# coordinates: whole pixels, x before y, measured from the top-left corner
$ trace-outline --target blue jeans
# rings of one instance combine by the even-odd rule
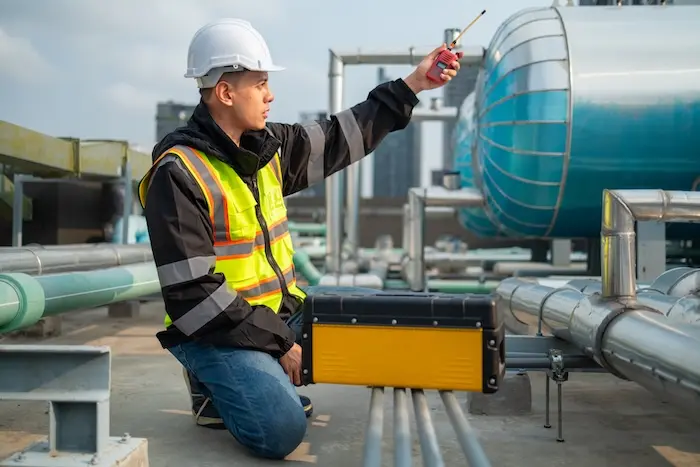
[[[307,427],[306,415],[294,387],[278,361],[267,353],[252,350],[216,347],[199,343],[189,342],[168,349],[187,371],[193,374],[205,389],[227,428],[239,443],[258,456],[275,459],[282,459],[293,451],[303,440]],[[341,294],[357,292],[380,292],[375,290],[344,287],[309,287],[307,293],[326,293]],[[299,334],[300,330],[294,329]]]

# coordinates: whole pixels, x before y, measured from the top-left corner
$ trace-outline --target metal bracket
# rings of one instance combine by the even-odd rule
[[[574,345],[552,336],[509,335],[505,336],[506,362],[506,369],[519,371],[534,370],[550,370],[551,364],[549,354],[552,349],[556,349],[562,352],[562,356],[567,360],[567,371],[592,372],[608,372],[593,360],[580,352]]]
[[[141,439],[133,439],[126,435],[120,438],[109,438],[109,411],[111,376],[111,355],[109,347],[54,345],[0,345],[0,400],[31,401],[49,401],[49,428],[48,441],[39,442],[5,460],[0,460],[0,466],[47,467],[60,467],[82,463],[95,466],[106,465],[102,460],[122,459],[146,441]]]
[[[545,428],[551,428],[550,419],[550,380],[555,381],[557,385],[558,429],[557,442],[564,442],[563,433],[562,398],[562,384],[567,381],[569,372],[564,368],[564,355],[562,351],[557,349],[550,349],[548,356],[550,363],[550,368],[547,372],[545,398],[546,396],[545,415]]]

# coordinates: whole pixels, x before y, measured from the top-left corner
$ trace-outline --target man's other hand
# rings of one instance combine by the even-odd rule
[[[302,386],[301,375],[302,349],[296,342],[289,351],[279,359],[280,364],[290,379],[291,383],[295,386]]]
[[[427,56],[423,59],[416,69],[407,77],[404,80],[408,87],[416,94],[422,91],[434,89],[441,87],[455,77],[460,67],[459,59],[462,55],[462,52],[456,53],[458,59],[452,62],[441,74],[442,82],[438,83],[428,79],[426,75],[432,66],[433,63],[440,52],[446,49],[446,44],[444,44],[434,50]]]

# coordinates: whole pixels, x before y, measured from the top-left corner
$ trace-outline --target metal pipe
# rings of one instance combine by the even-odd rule
[[[364,450],[364,458],[363,467],[381,467],[382,442],[383,432],[383,416],[384,412],[383,407],[384,403],[383,399],[384,393],[384,388],[378,387],[373,387],[371,394],[369,417],[366,430]]]
[[[326,207],[325,211],[326,221],[326,272],[331,273],[340,273],[343,235],[343,198],[342,194],[343,178],[343,170],[332,175],[326,179]],[[343,110],[343,84],[344,66],[342,58],[331,50],[329,68],[329,109],[331,116]]]
[[[433,51],[434,46],[415,47],[411,46],[406,48],[386,49],[374,49],[370,48],[332,51],[332,53],[340,58],[345,65],[417,65],[429,54]],[[458,44],[457,49],[465,54],[460,60],[461,65],[475,65],[481,63],[484,52],[484,48],[480,46],[475,46],[465,47]]]
[[[77,272],[33,277],[23,273],[0,274],[0,334],[36,324],[42,317],[55,315],[69,311],[97,307],[119,302],[131,300],[160,292],[160,285],[154,262],[87,272]]]
[[[408,254],[409,258],[408,273],[408,281],[412,291],[424,291],[426,284],[424,265],[424,246],[425,206],[459,207],[478,206],[484,203],[483,195],[475,189],[448,190],[442,187],[432,187],[428,188],[412,188],[408,194],[410,233]]]
[[[359,161],[347,167],[346,172],[346,190],[347,194],[346,203],[346,212],[347,218],[346,225],[348,245],[351,259],[356,261],[360,242],[359,215],[359,211],[361,195],[361,165]]]
[[[412,389],[412,396],[418,436],[421,448],[423,462],[426,467],[445,467],[434,426],[433,425],[427,400],[423,390],[417,389]]]
[[[411,434],[409,426],[409,414],[408,397],[405,388],[394,388],[394,440],[395,456],[394,463],[396,467],[412,467],[412,449]]]
[[[424,57],[432,52],[433,47],[421,48],[409,47],[405,49],[374,49],[362,49],[343,51],[330,50],[329,71],[330,115],[336,114],[342,110],[343,78],[345,65],[417,65]],[[341,213],[343,186],[341,171],[328,178],[326,184],[326,223],[329,227],[328,234],[326,268],[329,273],[338,273],[341,269],[341,249],[344,236]],[[356,163],[347,167],[347,235],[351,251],[351,258],[355,259],[359,245],[359,209],[361,186],[360,165]],[[423,112],[418,108],[414,113],[416,120],[454,120],[459,110],[455,108],[437,109]],[[481,63],[484,53],[483,47],[473,47],[463,48],[459,45],[458,49],[464,53],[459,62],[465,65],[472,65]],[[331,237],[332,230],[336,237]]]
[[[682,222],[693,222],[700,221],[700,192],[688,192],[657,190],[603,190],[603,210],[601,232],[602,298],[634,298],[636,289],[635,244],[635,221]]]
[[[20,272],[32,275],[41,275],[49,273],[57,273],[73,271],[82,271],[152,261],[152,251],[149,245],[129,245],[101,244],[90,248],[80,245],[74,247],[56,248],[35,247],[31,246],[0,250],[0,272]]]
[[[597,295],[589,296],[570,287],[555,289],[524,280],[511,278],[503,281],[496,290],[498,312],[505,320],[508,327],[516,327],[519,331],[536,326],[539,321],[550,330],[553,335],[574,344],[580,351],[617,376],[634,381],[668,400],[687,412],[692,409],[695,415],[700,414],[700,334],[695,326],[691,326],[671,320],[651,308],[624,300],[603,299]]]
[[[440,391],[440,395],[445,406],[447,414],[451,421],[457,435],[458,441],[467,459],[467,464],[471,467],[490,467],[491,464],[478,440],[476,433],[474,432],[459,405],[459,403],[453,393],[448,391]]]

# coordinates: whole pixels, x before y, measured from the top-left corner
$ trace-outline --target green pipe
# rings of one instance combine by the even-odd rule
[[[154,263],[150,262],[120,267],[91,271],[35,276],[19,273],[0,274],[0,334],[33,325],[43,317],[56,315],[72,310],[92,308],[135,299],[160,292],[159,281]]]
[[[308,253],[302,250],[299,250],[294,253],[293,260],[295,268],[304,278],[310,286],[318,285],[322,276],[319,270],[314,266]]]
[[[476,280],[451,280],[433,279],[428,281],[428,290],[443,293],[464,294],[468,293],[477,294],[489,294],[495,289],[500,282],[498,281],[490,281],[480,282]],[[403,280],[391,279],[385,281],[385,289],[390,290],[409,290],[409,284]]]
[[[325,224],[313,223],[297,222],[289,221],[288,224],[288,228],[290,232],[294,232],[302,234],[325,236],[326,232],[326,228]]]

